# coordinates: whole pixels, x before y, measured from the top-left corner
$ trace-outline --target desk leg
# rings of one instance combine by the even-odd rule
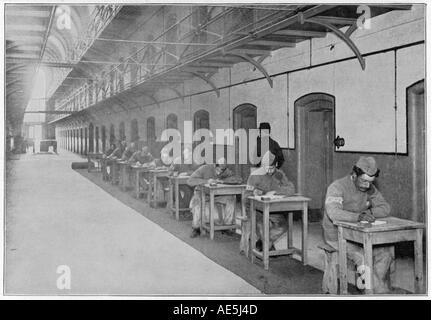
[[[205,204],[205,193],[203,188],[201,188],[201,202],[200,219],[200,225],[201,233],[204,229],[203,228],[203,223]]]
[[[250,202],[251,227],[251,232],[250,230],[251,236],[250,234],[251,248],[251,262],[254,263],[254,258],[255,256],[254,251],[256,247],[256,211],[254,206],[254,202],[252,199]]]
[[[173,196],[174,190],[172,178],[171,180],[170,178],[168,179],[169,183],[169,202],[168,204],[169,212],[173,212],[172,211],[174,205],[173,200]]]
[[[211,189],[210,194],[210,204],[209,211],[210,229],[210,239],[213,240],[214,238],[214,193]]]
[[[269,269],[269,204],[265,203],[263,210],[263,237],[264,235],[263,244],[263,255],[264,269],[267,270]]]
[[[415,265],[414,269],[415,277],[415,289],[416,293],[423,293],[423,250],[422,246],[423,236],[423,230],[421,229],[417,229],[416,232],[416,240],[414,241],[414,245],[415,259],[414,257]]]
[[[136,198],[139,199],[140,192],[139,179],[140,181],[139,177],[140,179],[139,171],[136,171],[135,180],[135,186]]]
[[[148,178],[148,183],[147,200],[148,203],[151,207],[151,201],[152,187],[151,174]]]
[[[179,220],[179,184],[177,179],[175,182],[175,208],[176,216],[176,220]]]
[[[293,247],[293,212],[288,212],[288,221],[287,246],[288,249]]]
[[[342,295],[346,295],[348,294],[347,273],[347,251],[346,253],[347,247],[346,249],[347,244],[345,239],[343,237],[343,228],[339,226],[338,227],[338,240],[339,250],[338,254],[339,258],[339,270],[340,290],[340,294]]]
[[[302,256],[303,264],[306,265],[308,264],[308,203],[304,201],[303,206],[302,227],[303,227],[302,238]]]
[[[152,198],[151,196],[152,202],[154,207],[156,207],[157,197],[157,178],[156,174],[153,175],[152,188]]]
[[[365,261],[364,261],[366,269],[365,270],[365,276],[369,278],[364,280],[366,284],[365,289],[365,293],[368,294],[373,294],[374,288],[373,277],[374,279],[373,273],[374,275],[373,269],[374,271],[373,264],[373,256],[372,239],[372,235],[368,233],[364,234],[364,255]]]

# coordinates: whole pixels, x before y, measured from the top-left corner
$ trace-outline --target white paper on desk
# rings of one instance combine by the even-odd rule
[[[272,200],[281,199],[287,197],[284,195],[263,195],[263,197],[266,197]]]
[[[382,225],[387,223],[387,221],[381,220],[377,220],[371,223],[374,227],[375,226]]]

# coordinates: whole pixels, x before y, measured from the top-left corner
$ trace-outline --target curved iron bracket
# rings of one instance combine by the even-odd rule
[[[156,104],[158,108],[160,108],[160,104],[159,103],[152,95],[141,92],[139,93],[143,96],[144,96],[148,98]]]
[[[184,101],[184,96],[180,91],[173,87],[168,85],[163,85],[160,87],[164,88],[169,89],[175,93],[182,101],[183,103]]]
[[[246,54],[232,53],[228,52],[227,55],[230,55],[237,56],[250,63],[256,68],[264,75],[268,82],[271,88],[273,88],[273,81],[272,79],[266,70],[262,65],[260,62],[256,61],[248,55]]]
[[[184,72],[192,74],[197,77],[201,79],[206,82],[206,83],[212,87],[212,91],[214,91],[217,95],[217,97],[220,97],[220,92],[219,90],[209,78],[203,75],[198,73],[199,72],[188,71],[184,71]]]
[[[333,25],[325,21],[323,21],[317,18],[312,18],[302,19],[300,17],[300,23],[302,24],[305,22],[316,24],[323,26],[329,29],[339,38],[347,44],[354,53],[358,59],[361,66],[362,70],[365,70],[365,61],[356,45],[354,43],[349,37],[351,34],[355,29],[352,27],[348,29],[346,33],[344,33],[337,28]]]

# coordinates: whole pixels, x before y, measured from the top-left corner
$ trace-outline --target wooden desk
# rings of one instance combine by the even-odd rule
[[[179,208],[179,186],[182,185],[187,185],[187,182],[190,177],[191,176],[179,175],[175,176],[171,175],[167,178],[169,178],[169,210],[174,213],[175,213],[176,220],[179,220],[180,212],[186,212],[191,210],[188,208]],[[175,202],[174,199],[174,194],[175,196]]]
[[[107,164],[110,165],[111,169],[110,171],[111,179],[111,184],[115,185],[119,183],[119,165],[118,163],[120,160],[116,158],[111,158],[113,159],[108,159],[108,160]]]
[[[246,216],[245,205],[245,195],[246,185],[242,184],[238,185],[222,184],[218,184],[214,186],[207,184],[200,186],[201,194],[201,225],[201,229],[209,230],[210,234],[210,239],[213,240],[214,238],[214,230],[224,230],[237,229],[235,211],[234,209],[233,224],[229,225],[215,226],[214,223],[214,214],[215,210],[214,206],[215,202],[215,196],[220,195],[241,195],[242,211],[242,216]],[[203,214],[205,206],[205,194],[209,194],[210,201],[209,212],[209,226],[203,223]]]
[[[90,173],[92,164],[95,163],[95,165],[94,167],[96,171],[101,171],[101,165],[102,161],[103,153],[87,153],[88,169],[88,173],[89,171]]]
[[[152,205],[153,204],[165,202],[164,200],[157,200],[156,197],[156,191],[157,179],[170,176],[169,175],[169,173],[168,169],[162,169],[164,170],[158,169],[153,169],[149,170],[149,186],[148,190],[147,197],[148,204]]]
[[[129,174],[130,164],[126,161],[120,161],[118,162],[120,169],[120,181],[119,186],[122,191],[127,191],[127,190],[130,185],[130,181]]]
[[[264,267],[265,271],[269,269],[269,256],[274,256],[291,254],[299,250],[299,249],[293,247],[292,235],[293,215],[292,211],[302,210],[302,246],[301,251],[303,264],[307,266],[308,260],[307,250],[308,246],[308,203],[311,199],[301,196],[292,196],[279,199],[269,200],[262,200],[260,196],[252,196],[248,198],[250,202],[251,224],[251,259],[254,264],[254,257],[257,256],[263,259]],[[269,215],[272,213],[279,213],[281,212],[287,212],[288,218],[287,249],[283,250],[277,250],[269,252]],[[259,210],[263,212],[263,252],[256,251],[256,211]]]
[[[132,165],[131,168],[135,175],[135,196],[138,200],[139,198],[141,196],[139,195],[148,193],[148,183],[146,191],[141,191],[140,184],[140,178],[141,174],[144,174],[149,172],[149,168],[147,166],[137,165]]]
[[[408,220],[401,219],[393,217],[388,217],[378,220],[384,220],[388,223],[382,225],[370,226],[355,222],[334,221],[334,224],[338,226],[339,260],[340,294],[347,294],[347,252],[346,247],[347,241],[363,244],[364,252],[364,258],[365,266],[368,267],[372,276],[373,262],[372,246],[378,244],[386,244],[395,243],[403,241],[414,241],[415,265],[414,269],[415,279],[415,289],[417,293],[423,293],[423,261],[422,240],[424,224]],[[373,294],[373,278],[371,275],[370,280],[370,288],[365,290],[368,294]]]

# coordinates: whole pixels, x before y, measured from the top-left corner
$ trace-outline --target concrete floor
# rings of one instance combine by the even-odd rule
[[[170,295],[257,295],[260,291],[236,275],[212,261],[199,252],[113,197],[71,169],[71,161],[83,161],[80,157],[63,150],[59,155],[44,154],[20,156],[19,160],[7,161],[6,229],[5,276],[5,294],[46,295],[76,294],[145,295],[155,294]],[[62,265],[69,266],[71,273],[71,289],[57,289],[57,281],[61,274],[57,273],[57,268]]]

